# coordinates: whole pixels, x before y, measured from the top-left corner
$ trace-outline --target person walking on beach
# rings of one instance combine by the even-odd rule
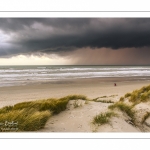
[[[116,83],[114,83],[114,86],[116,86]]]

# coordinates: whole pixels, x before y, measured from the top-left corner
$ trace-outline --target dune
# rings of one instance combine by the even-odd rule
[[[83,104],[83,105],[76,108],[72,108],[68,107],[68,108],[66,111],[62,112],[61,113],[50,118],[43,129],[39,130],[39,132],[140,132],[140,129],[137,128],[132,125],[125,120],[128,120],[128,116],[125,116],[121,115],[118,117],[113,117],[109,123],[99,126],[97,126],[92,123],[93,119],[97,114],[106,112],[108,110],[108,106],[112,104],[97,102],[90,102],[87,104]]]

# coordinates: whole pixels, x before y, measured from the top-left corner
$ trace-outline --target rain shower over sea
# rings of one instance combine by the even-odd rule
[[[93,78],[100,78],[127,77],[137,77],[140,79],[146,79],[150,77],[150,66],[74,66],[76,65],[70,66],[61,66],[63,65],[57,66],[50,66],[45,65],[47,66],[0,66],[0,87],[6,86],[23,85],[24,85],[32,83],[47,82],[55,81],[68,80],[66,79],[72,80],[76,79]]]

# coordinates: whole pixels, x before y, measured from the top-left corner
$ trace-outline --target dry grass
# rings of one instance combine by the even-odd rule
[[[117,115],[113,112],[107,112],[105,113],[100,113],[100,114],[95,116],[93,119],[92,123],[95,124],[102,125],[108,123],[109,123],[110,119],[112,116],[116,116]]]
[[[34,109],[30,109],[26,108],[24,109],[18,110],[14,110],[10,111],[7,113],[1,113],[0,116],[0,120],[1,124],[3,122],[9,121],[7,122],[16,122],[19,124],[16,126],[18,129],[18,131],[35,131],[40,129],[43,128],[47,120],[51,115],[51,112],[49,111],[44,111],[40,112],[33,108]],[[9,127],[5,125],[1,127],[5,128],[3,127]]]
[[[124,101],[124,97],[120,97],[119,101],[123,102]]]
[[[150,85],[146,86],[145,86],[138,90],[135,90],[131,93],[126,93],[123,98],[122,96],[119,101],[123,102],[125,99],[126,97],[129,101],[130,102],[137,104],[141,102],[145,102],[149,100],[150,100]]]
[[[149,116],[150,116],[150,112],[148,112],[143,116],[141,124],[142,122],[142,125]]]
[[[146,86],[145,86],[138,90],[133,91],[132,93],[128,93],[126,94],[128,97],[130,102],[135,102],[140,101],[141,102],[145,102],[149,100],[150,100],[150,85]]]
[[[114,104],[109,106],[108,108],[110,109],[114,109],[117,108],[124,112],[130,117],[132,118],[132,120],[133,122],[135,118],[134,117],[135,112],[134,112],[132,108],[134,107],[132,106],[130,106],[122,102],[118,102]]]
[[[98,97],[92,100],[92,101],[105,103],[115,103],[113,101],[109,100],[103,100],[98,98],[102,98],[100,97]],[[98,101],[98,99],[99,99],[99,100]]]
[[[124,97],[126,98],[132,95],[130,94],[132,93],[126,93]]]
[[[113,101],[109,100],[98,100],[94,102],[108,103],[115,103]]]
[[[39,100],[27,102],[18,103],[13,106],[7,106],[0,109],[0,123],[3,123],[7,121],[10,122],[15,121],[13,122],[18,122],[18,127],[17,125],[18,131],[35,131],[40,129],[43,128],[46,122],[50,117],[52,115],[57,114],[66,109],[67,103],[68,105],[69,100],[76,100],[78,99],[87,100],[87,97],[82,95],[70,95],[59,99],[52,99],[54,98],[43,100]],[[0,128],[1,128],[5,127],[1,125]]]

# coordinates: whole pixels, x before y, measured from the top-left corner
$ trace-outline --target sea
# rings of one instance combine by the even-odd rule
[[[71,79],[70,80],[78,79],[91,78],[98,78],[123,77],[137,77],[140,79],[147,79],[147,77],[150,77],[150,66],[96,66],[78,66],[74,65],[68,66],[64,65],[54,66],[48,65],[50,66],[44,65],[46,66],[0,66],[0,87],[9,86],[24,85],[32,83],[46,82]]]

